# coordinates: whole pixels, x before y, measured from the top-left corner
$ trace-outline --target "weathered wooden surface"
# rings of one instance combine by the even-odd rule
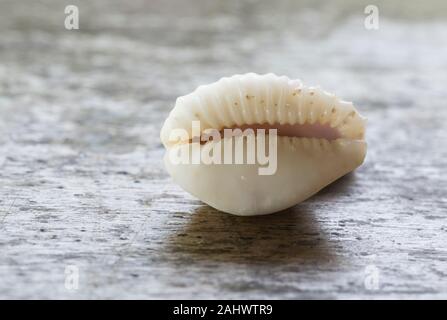
[[[447,25],[443,2],[393,3],[380,2],[380,30],[368,32],[363,26],[365,3],[275,2],[204,1],[188,3],[181,1],[0,1],[0,298],[437,298],[447,298],[447,142]],[[299,206],[279,214],[255,218],[241,218],[220,213],[200,203],[173,184],[160,163],[164,151],[157,134],[176,97],[219,77],[248,71],[273,72],[303,79],[308,84],[318,84],[355,103],[369,119],[368,134],[369,149],[365,165]],[[80,10],[80,31],[64,30],[64,5],[77,4]],[[65,267],[73,265],[79,267],[79,288],[71,291],[65,287]],[[373,273],[378,276],[378,290],[366,284]]]

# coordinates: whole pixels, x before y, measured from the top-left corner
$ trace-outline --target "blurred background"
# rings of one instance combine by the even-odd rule
[[[160,120],[165,116],[166,105],[172,106],[175,97],[192,91],[197,85],[213,81],[222,76],[253,71],[260,73],[271,72],[300,78],[310,84],[318,84],[356,102],[362,108],[381,108],[384,103],[402,106],[415,103],[414,98],[426,99],[427,92],[434,93],[444,90],[446,61],[446,5],[444,1],[375,1],[380,11],[379,30],[367,30],[364,26],[366,1],[203,1],[157,1],[139,0],[126,2],[120,1],[14,1],[2,0],[0,4],[1,24],[2,100],[20,96],[25,101],[32,100],[34,104],[50,99],[55,105],[75,103],[79,107],[88,107],[94,104],[118,104],[124,109],[149,107],[159,111]],[[71,3],[79,7],[79,30],[65,30],[65,7]],[[147,118],[146,111],[139,115]]]
[[[81,132],[72,127],[56,138],[71,139],[76,135],[76,142],[88,148],[107,148],[111,138],[113,146],[127,150],[139,143],[140,133],[123,132],[122,127],[129,125],[150,135],[157,135],[162,121],[178,96],[188,93],[200,84],[214,81],[222,76],[248,72],[283,74],[301,79],[309,85],[318,85],[356,103],[361,111],[374,110],[380,118],[393,107],[406,109],[417,104],[426,107],[444,101],[447,63],[446,28],[447,4],[443,1],[294,1],[290,0],[270,1],[175,1],[140,0],[130,1],[28,1],[0,0],[0,14],[1,108],[14,108],[17,112],[3,112],[19,119],[4,122],[20,124],[31,120],[30,107],[40,116],[51,117],[59,128],[61,114],[74,125],[83,127]],[[379,30],[365,29],[365,7],[371,3],[379,8]],[[79,30],[65,30],[66,5],[76,5],[79,9]],[[29,134],[44,135],[34,122],[36,132],[28,126]],[[76,122],[77,116],[85,120]],[[19,112],[20,107],[29,112]]]
[[[214,297],[293,298],[369,297],[362,278],[366,257],[378,257],[375,263],[384,271],[383,290],[375,294],[381,297],[412,296],[446,297],[445,271],[446,212],[447,120],[447,1],[394,1],[190,0],[94,0],[86,1],[32,0],[0,0],[0,297],[13,298],[101,297],[106,298],[210,298]],[[367,135],[369,146],[366,164],[349,180],[301,206],[305,222],[286,214],[276,222],[266,217],[256,226],[214,213],[204,214],[201,204],[172,183],[160,163],[164,151],[158,138],[161,125],[178,96],[189,93],[199,85],[215,81],[221,77],[244,72],[273,73],[301,79],[308,85],[318,85],[352,102],[369,120]],[[272,249],[269,255],[282,254],[283,265],[298,268],[254,267],[247,262],[259,245],[251,241],[275,222],[286,227],[288,237],[297,237],[304,241],[284,243],[280,231],[273,231],[276,238],[264,246]],[[84,289],[74,293],[64,288],[64,267],[72,264],[87,272],[81,281]],[[79,8],[79,30],[66,30],[64,23],[68,4]],[[379,10],[378,30],[365,28],[365,6],[374,4]],[[221,223],[231,231],[209,235],[206,230],[216,230]],[[295,249],[321,248],[295,257]],[[257,253],[256,257],[268,264],[270,256]],[[303,237],[308,227],[317,225],[318,230]],[[232,228],[253,238],[239,239]],[[184,238],[184,242],[172,239],[172,233]],[[240,284],[229,284],[225,274]],[[339,226],[340,220],[351,226],[346,229]],[[181,269],[188,278],[176,277]],[[320,257],[330,264],[322,268]],[[194,212],[197,220],[187,221]],[[358,220],[348,220],[353,213]],[[319,275],[311,272],[321,267]],[[264,277],[265,284],[255,280]]]

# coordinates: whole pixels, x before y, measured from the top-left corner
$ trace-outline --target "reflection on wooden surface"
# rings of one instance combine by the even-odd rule
[[[328,246],[326,236],[321,229],[312,212],[300,210],[296,207],[273,215],[259,216],[255,218],[227,215],[208,206],[204,205],[195,210],[187,222],[185,227],[174,234],[170,239],[170,249],[175,253],[190,255],[194,259],[209,261],[249,264],[265,264],[270,265],[296,263],[302,264],[307,263],[314,263],[322,265],[335,262],[331,250]]]

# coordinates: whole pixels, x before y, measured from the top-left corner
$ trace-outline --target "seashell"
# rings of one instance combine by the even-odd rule
[[[318,87],[306,87],[299,81],[272,74],[260,75],[251,73],[225,77],[214,83],[198,87],[194,92],[178,98],[161,131],[161,140],[167,150],[164,160],[166,169],[175,181],[185,190],[216,209],[232,214],[245,216],[273,213],[293,206],[308,198],[330,183],[361,165],[366,155],[366,143],[364,139],[365,120],[357,111],[351,102],[344,101]]]

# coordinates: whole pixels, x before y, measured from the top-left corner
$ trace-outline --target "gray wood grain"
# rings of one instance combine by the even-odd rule
[[[15,1],[7,0],[0,4],[0,298],[156,298],[285,298],[447,298],[447,174],[447,89],[447,27],[445,3],[438,1],[424,2],[424,10],[417,4],[376,2],[380,9],[380,30],[370,32],[363,27],[365,2],[277,2],[197,1],[187,4],[182,1],[69,1],[80,8],[80,30],[64,30],[64,1]],[[159,140],[159,130],[177,96],[188,93],[200,84],[214,81],[222,76],[252,71],[285,74],[322,87],[354,102],[369,119],[367,137],[369,148],[365,164],[354,173],[347,175],[304,203],[282,213],[254,218],[241,218],[217,212],[179,189],[166,174],[161,161],[164,151]],[[65,287],[67,266],[79,267],[79,288],[73,291]],[[378,276],[378,288],[367,285],[372,272]]]

